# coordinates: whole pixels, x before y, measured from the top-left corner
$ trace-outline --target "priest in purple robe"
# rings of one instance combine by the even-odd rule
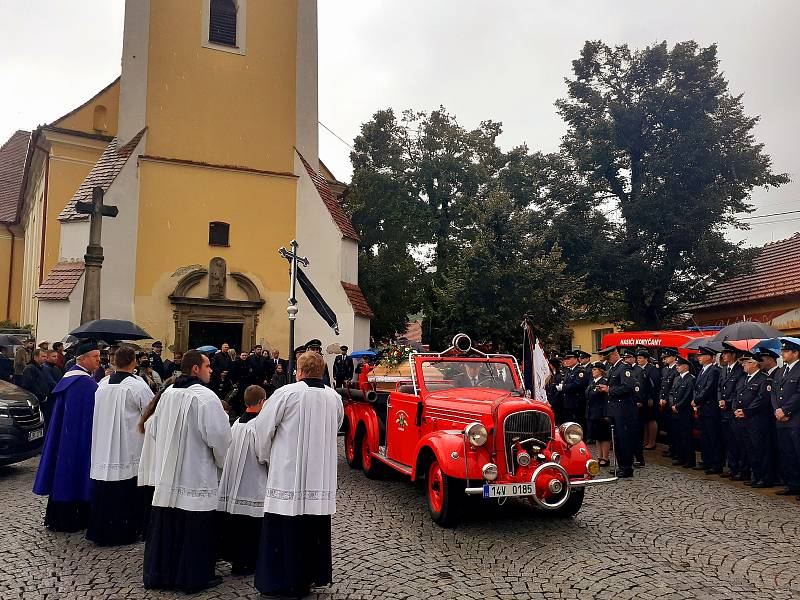
[[[100,363],[100,354],[96,340],[84,340],[76,348],[76,364],[67,371],[53,390],[50,397],[53,410],[47,429],[43,450],[33,489],[35,494],[48,496],[44,525],[52,531],[74,532],[85,529],[88,523],[91,490],[90,467],[94,402],[97,384],[91,375]]]

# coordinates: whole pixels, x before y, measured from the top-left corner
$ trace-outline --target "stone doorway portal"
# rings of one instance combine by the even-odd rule
[[[175,321],[175,337],[174,345],[176,350],[183,351],[205,344],[219,345],[205,338],[197,345],[193,345],[200,335],[213,335],[215,340],[217,335],[239,335],[235,339],[218,341],[229,341],[235,349],[249,351],[255,344],[259,312],[265,303],[254,283],[244,274],[235,272],[227,273],[227,266],[223,258],[215,257],[210,262],[208,269],[198,267],[191,270],[180,279],[169,299],[173,306],[173,317]],[[230,299],[226,294],[228,279],[232,280],[247,299],[243,300]],[[206,279],[208,284],[204,294],[198,295],[197,287]]]

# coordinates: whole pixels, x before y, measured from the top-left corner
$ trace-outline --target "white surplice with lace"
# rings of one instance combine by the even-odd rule
[[[141,471],[155,488],[152,505],[159,507],[172,507],[189,511],[209,511],[217,509],[218,479],[231,439],[229,420],[218,397],[209,389],[199,383],[186,388],[169,387],[163,394],[152,417],[147,422],[144,454],[148,464]]]
[[[95,393],[95,398],[93,418],[90,475],[91,479],[102,481],[120,481],[130,479],[137,476],[144,437],[138,430],[138,423],[144,410],[154,396],[148,385],[139,376],[131,375],[126,377],[119,383],[110,384],[108,376],[101,380]]]
[[[218,511],[255,517],[262,517],[268,471],[266,464],[260,461],[255,453],[255,436],[254,419],[243,423],[236,421],[231,428],[232,441],[227,454],[219,487]]]
[[[304,515],[329,515],[335,513],[337,482],[337,432],[343,421],[343,408],[341,396],[329,387],[312,387],[301,381],[281,387],[269,399],[258,417],[253,422],[256,434],[256,454],[260,460],[268,462],[269,468],[263,512],[289,516]]]

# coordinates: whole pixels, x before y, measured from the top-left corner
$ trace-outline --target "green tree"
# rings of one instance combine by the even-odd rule
[[[719,68],[716,46],[702,47],[692,41],[677,44],[670,50],[665,42],[633,52],[626,44],[612,48],[600,41],[589,41],[573,64],[573,79],[567,79],[568,96],[555,104],[570,128],[562,143],[560,163],[580,177],[582,190],[570,203],[604,205],[610,217],[607,223],[594,222],[606,229],[606,253],[615,259],[600,270],[584,267],[589,280],[611,299],[621,299],[624,316],[641,328],[655,328],[687,304],[702,298],[711,286],[745,267],[752,254],[725,239],[724,232],[727,227],[745,228],[735,215],[753,210],[748,198],[755,187],[775,187],[788,182],[788,175],[773,173],[771,160],[752,134],[759,117],[746,116],[741,97],[732,95]],[[566,208],[563,223],[571,213]]]
[[[523,315],[528,314],[549,339],[556,339],[564,330],[570,313],[563,308],[584,295],[582,281],[567,274],[557,245],[547,248],[539,231],[535,227],[537,218],[529,208],[519,208],[505,191],[495,191],[488,196],[474,215],[475,235],[459,249],[458,257],[443,274],[442,285],[433,289],[438,308],[439,330],[445,332],[467,331],[474,339],[490,343],[495,350],[519,350],[522,334],[520,326]]]
[[[392,110],[379,111],[363,126],[350,157],[354,168],[353,183],[344,201],[362,238],[360,277],[363,289],[379,318],[372,324],[376,337],[387,337],[404,329],[408,313],[423,311],[425,338],[436,347],[442,346],[460,325],[493,341],[510,340],[506,334],[488,334],[507,327],[518,328],[524,310],[510,317],[522,304],[516,300],[500,305],[494,300],[483,309],[475,304],[490,296],[479,294],[464,296],[455,309],[451,301],[458,286],[480,285],[485,275],[476,270],[484,260],[507,268],[508,262],[488,253],[484,218],[487,210],[496,216],[494,207],[502,196],[508,215],[523,219],[516,224],[518,233],[537,222],[529,208],[533,182],[529,171],[533,165],[525,146],[504,153],[497,144],[502,124],[486,120],[472,131],[461,126],[443,107],[431,113],[405,111],[399,120]],[[518,282],[522,290],[534,272],[551,273],[552,264],[527,249],[520,255],[531,261],[518,266],[514,273],[526,272]],[[496,277],[508,286],[504,293],[508,298],[518,294],[516,281],[510,272]],[[471,324],[458,316],[483,312],[482,325]],[[528,243],[507,238],[510,248]],[[552,304],[541,305],[551,313],[560,311]],[[465,252],[471,252],[469,262],[464,262]],[[558,288],[553,289],[553,298],[559,297]]]

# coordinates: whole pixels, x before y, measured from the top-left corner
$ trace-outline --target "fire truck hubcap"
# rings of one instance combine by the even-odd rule
[[[434,461],[429,468],[428,477],[428,493],[432,509],[437,513],[441,511],[443,503],[443,475],[440,467],[437,461]]]
[[[371,451],[366,433],[362,438],[361,446],[362,452],[362,463],[365,469],[369,469],[372,459],[371,455]]]

